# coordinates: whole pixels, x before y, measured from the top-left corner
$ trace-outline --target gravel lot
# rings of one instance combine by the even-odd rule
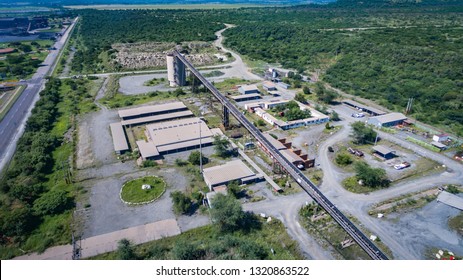
[[[119,84],[120,86],[119,91],[123,94],[128,95],[132,95],[143,94],[156,91],[172,91],[175,89],[168,86],[167,76],[166,72],[162,74],[154,74],[140,75],[126,76],[119,79]],[[164,78],[167,80],[155,86],[145,86],[144,83],[155,78],[159,79]]]
[[[102,234],[131,227],[168,219],[175,219],[175,214],[173,213],[171,199],[169,196],[172,191],[178,190],[185,191],[188,182],[185,177],[173,168],[159,169],[149,169],[122,175],[110,176],[106,178],[89,181],[85,182],[91,188],[90,201],[91,207],[89,213],[89,217],[85,224],[84,238]],[[147,205],[135,206],[129,206],[125,204],[120,200],[119,195],[120,190],[123,184],[127,181],[149,175],[154,175],[162,177],[167,183],[166,192],[156,201]],[[184,224],[190,224],[196,221],[185,221]]]
[[[449,218],[455,216],[461,211],[438,202],[434,200],[421,209],[405,213],[393,213],[386,216],[384,220],[380,220],[381,226],[385,228],[393,238],[399,242],[405,248],[409,248],[409,252],[415,255],[416,259],[425,259],[426,250],[432,247],[449,250],[459,255],[463,255],[463,237],[450,229],[447,224]],[[463,193],[458,196],[463,197]]]

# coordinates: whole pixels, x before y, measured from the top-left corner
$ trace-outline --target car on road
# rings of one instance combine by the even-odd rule
[[[361,118],[365,116],[365,114],[363,113],[355,113],[351,115],[352,117],[357,118]]]

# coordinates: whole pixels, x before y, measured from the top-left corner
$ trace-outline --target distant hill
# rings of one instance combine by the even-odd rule
[[[0,6],[5,5],[39,5],[43,6],[58,5],[95,5],[124,4],[196,4],[250,4],[273,5],[290,5],[313,4],[324,4],[336,1],[337,0],[2,0],[2,4]]]
[[[461,0],[339,0],[331,5],[338,6],[350,6],[367,7],[390,6],[402,6],[419,5],[423,6],[424,5],[433,5],[448,4],[452,4],[461,3]]]

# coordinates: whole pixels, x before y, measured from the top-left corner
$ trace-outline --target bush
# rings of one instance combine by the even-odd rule
[[[352,157],[348,154],[344,153],[341,153],[337,155],[335,159],[336,163],[342,166],[346,166],[352,163],[353,161]]]
[[[51,191],[43,195],[34,202],[33,209],[36,214],[41,215],[50,215],[57,214],[61,213],[69,207],[69,203],[70,199],[67,196],[65,191],[61,190],[57,190],[55,191]]]
[[[180,167],[183,166],[189,165],[188,164],[188,162],[179,158],[178,157],[175,161],[175,164]]]
[[[357,162],[355,166],[357,180],[362,180],[364,185],[368,187],[388,187],[390,183],[386,175],[386,171],[380,168],[372,168],[367,164],[363,162]]]
[[[142,167],[146,168],[147,167],[157,167],[158,165],[158,163],[152,160],[145,160],[144,162],[143,160]]]
[[[188,161],[193,164],[196,165],[200,165],[201,161],[201,156],[199,151],[195,151],[191,152],[188,158]],[[208,160],[206,157],[202,156],[202,163],[205,164],[209,161]]]
[[[133,246],[129,240],[124,238],[125,239],[121,239],[118,243],[117,255],[119,259],[124,260],[132,260],[137,259]]]
[[[233,197],[229,195],[224,195],[219,193],[213,198],[212,203],[211,213],[213,222],[217,225],[219,230],[222,232],[228,232],[233,231],[239,229],[243,221],[245,216],[240,203]]]
[[[180,191],[175,191],[170,194],[171,199],[172,198],[174,210],[177,214],[186,214],[192,205],[192,202],[190,198]]]

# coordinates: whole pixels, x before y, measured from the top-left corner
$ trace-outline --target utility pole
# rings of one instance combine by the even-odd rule
[[[202,157],[202,142],[201,127],[202,117],[200,117],[199,120],[199,142],[200,158],[200,174],[204,173],[203,172],[203,169],[202,164],[203,166]],[[201,111],[200,114],[201,115],[202,115]]]

